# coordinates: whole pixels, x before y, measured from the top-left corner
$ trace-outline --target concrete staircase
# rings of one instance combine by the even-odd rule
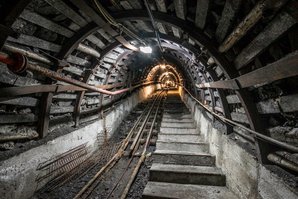
[[[209,153],[209,144],[205,142],[198,132],[191,115],[184,103],[182,102],[178,93],[171,91],[168,95],[165,106],[163,118],[157,141],[156,150],[153,155],[153,164],[150,170],[150,174],[149,181],[145,188],[143,195],[143,199],[168,199],[172,198],[191,199],[199,198],[218,199],[236,199],[235,195],[226,188],[226,181],[225,176],[219,168],[215,167],[215,157]]]

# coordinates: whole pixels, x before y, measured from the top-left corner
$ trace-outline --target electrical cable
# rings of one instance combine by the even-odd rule
[[[141,38],[122,24],[117,22],[104,8],[98,1],[99,0],[93,0],[96,6],[99,11],[107,21],[107,22],[113,26],[114,26],[120,29],[120,32],[124,32],[133,39],[135,39],[139,41],[142,45],[147,46],[147,45],[146,41]]]
[[[149,16],[153,27],[156,38],[158,42],[159,47],[161,52],[162,55],[164,51],[164,50],[161,44],[160,35],[159,37],[159,32],[157,30],[156,24],[150,8],[147,0],[144,0],[144,3],[145,5]]]

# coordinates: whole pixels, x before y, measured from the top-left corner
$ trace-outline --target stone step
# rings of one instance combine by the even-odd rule
[[[153,182],[149,181],[146,186],[143,193],[143,199],[237,199],[237,197],[230,191],[225,187],[215,186],[196,185],[184,184],[169,183],[157,182]]]
[[[194,184],[203,185],[222,186],[226,186],[226,180],[225,176],[219,168],[213,167],[202,166],[184,165],[162,164],[154,163],[150,169],[149,181],[167,182],[183,184]]]
[[[214,166],[215,164],[215,156],[212,155],[207,153],[192,152],[184,151],[165,150],[161,150],[157,149],[153,154],[153,162],[157,163],[168,164],[188,165],[201,166]]]
[[[163,118],[174,119],[192,119],[192,115],[190,114],[172,114],[164,113],[163,116]]]
[[[164,114],[175,115],[173,116],[178,115],[187,115],[191,113],[187,110],[183,110],[169,111],[165,111],[165,109],[163,112]]]
[[[209,144],[204,142],[193,144],[195,143],[179,142],[169,142],[157,141],[156,146],[157,149],[160,150],[171,150],[182,151],[193,152],[197,152],[208,153],[209,151]]]
[[[180,119],[175,119],[167,118],[163,117],[162,122],[173,123],[194,123],[193,119],[187,119],[189,118],[183,119],[184,118]]]
[[[197,135],[198,137],[199,133],[198,129],[194,128],[174,128],[160,127],[160,134],[182,134]]]
[[[161,122],[161,127],[176,128],[195,128],[195,124],[193,122],[187,123],[175,123]]]
[[[199,143],[203,141],[203,138],[197,134],[191,134],[192,133],[194,132],[188,131],[190,134],[182,133],[184,131],[180,131],[180,133],[178,134],[171,133],[167,134],[161,133],[158,134],[158,139],[156,139],[160,141],[171,142],[182,142],[195,143]]]

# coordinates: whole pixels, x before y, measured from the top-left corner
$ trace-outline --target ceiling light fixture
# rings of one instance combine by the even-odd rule
[[[139,48],[141,52],[146,53],[147,54],[152,53],[152,48],[149,46],[140,46],[140,48]]]
[[[165,69],[167,67],[163,64],[161,64],[160,67],[161,69]]]

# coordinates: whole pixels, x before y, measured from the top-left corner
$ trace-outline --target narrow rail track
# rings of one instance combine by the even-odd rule
[[[161,116],[162,112],[163,99],[164,99],[168,91],[160,91],[153,95],[139,117],[131,129],[128,133],[125,139],[122,140],[119,149],[109,161],[102,167],[98,171],[85,185],[76,195],[73,199],[84,199],[91,198],[93,192],[96,188],[102,181],[106,174],[110,172],[120,159],[126,158],[126,166],[121,175],[117,176],[117,179],[113,187],[107,195],[106,199],[110,198],[118,187],[120,183],[122,184],[126,184],[126,186],[123,190],[119,198],[126,198],[131,186],[132,185],[139,170],[147,155],[148,155],[147,150],[150,144],[154,143],[154,140],[150,140],[156,131],[155,130],[157,126],[157,120],[158,116]],[[126,175],[130,176],[129,179],[123,177]]]

